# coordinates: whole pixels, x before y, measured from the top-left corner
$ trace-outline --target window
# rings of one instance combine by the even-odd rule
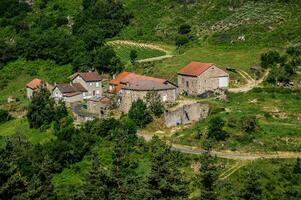
[[[99,90],[98,91],[97,89],[96,94],[99,94]]]
[[[189,83],[190,82],[186,81],[186,87],[189,87]]]
[[[185,79],[183,77],[182,79],[182,84],[186,83],[185,82]]]
[[[99,87],[99,82],[96,82],[96,87]]]

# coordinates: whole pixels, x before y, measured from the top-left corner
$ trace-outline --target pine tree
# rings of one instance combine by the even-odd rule
[[[261,184],[259,181],[260,176],[258,171],[254,169],[251,169],[247,174],[247,175],[245,178],[245,180],[242,192],[241,193],[241,197],[246,200],[261,200],[263,197],[262,191]]]
[[[187,198],[187,192],[185,186],[185,182],[183,177],[181,173],[177,167],[177,163],[175,159],[175,155],[172,155],[177,152],[172,152],[170,147],[160,140],[160,139],[156,137],[152,139],[151,152],[152,156],[151,161],[152,161],[151,166],[151,170],[150,174],[148,178],[148,185],[150,193],[151,199],[172,199],[176,198],[180,199],[183,198]]]
[[[297,158],[295,165],[293,170],[294,174],[301,174],[301,159],[299,158]]]
[[[133,120],[139,127],[144,127],[153,120],[149,110],[147,107],[147,105],[140,99],[136,100],[138,101],[133,102],[132,106],[128,114],[129,118]]]
[[[209,143],[205,143],[204,148],[205,146],[205,152],[201,155],[200,166],[200,183],[202,191],[201,194],[200,199],[203,200],[215,200],[217,199],[217,195],[215,190],[216,188],[216,184],[218,180],[217,165],[217,159],[216,157],[211,155],[211,144]]]
[[[86,183],[84,186],[84,191],[85,197],[86,199],[95,200],[104,199],[102,200],[109,199],[109,197],[110,187],[112,183],[111,177],[106,173],[98,158],[97,159],[97,155],[93,155],[91,166],[90,171],[89,169],[88,175],[86,179]]]
[[[45,88],[47,87],[41,86],[37,91],[33,93],[33,98],[32,96],[31,102],[28,109],[27,117],[29,124],[31,128],[40,128],[44,126],[49,126],[50,124],[54,119],[55,115],[55,111],[54,107],[55,103],[53,99],[51,98],[50,97],[50,92]]]

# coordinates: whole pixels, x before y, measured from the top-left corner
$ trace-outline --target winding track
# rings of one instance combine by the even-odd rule
[[[270,71],[268,69],[265,73],[259,80],[255,80],[246,72],[240,69],[239,68],[238,72],[247,82],[246,84],[238,88],[229,88],[228,90],[229,92],[238,93],[243,92],[247,92],[251,90],[256,87],[264,81],[268,75]]]
[[[110,44],[115,45],[113,44],[121,45],[125,45],[132,46],[140,48],[146,48],[156,50],[158,50],[163,52],[167,55],[161,56],[148,58],[139,60],[136,61],[140,63],[147,62],[149,62],[162,60],[173,57],[172,52],[165,49],[159,46],[160,45],[151,44],[136,42],[128,40],[115,40],[113,41],[109,41],[108,44]]]

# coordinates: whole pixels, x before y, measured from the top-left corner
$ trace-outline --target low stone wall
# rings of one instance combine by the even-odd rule
[[[208,117],[209,109],[209,104],[193,103],[192,104],[188,104],[172,110],[167,111],[164,115],[165,120],[165,124],[168,128],[169,127],[175,126],[183,124],[187,124],[204,119]]]

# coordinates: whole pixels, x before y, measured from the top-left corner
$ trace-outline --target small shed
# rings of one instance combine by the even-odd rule
[[[40,86],[44,84],[42,80],[35,78],[37,79],[34,79],[28,83],[26,85],[26,90],[27,98],[30,99],[31,99],[34,91]]]
[[[111,102],[112,102],[110,98],[106,97],[102,97],[96,96],[97,97],[90,98],[87,102],[87,111],[90,113],[96,114],[100,117],[107,115],[109,111],[110,105],[111,107]]]

